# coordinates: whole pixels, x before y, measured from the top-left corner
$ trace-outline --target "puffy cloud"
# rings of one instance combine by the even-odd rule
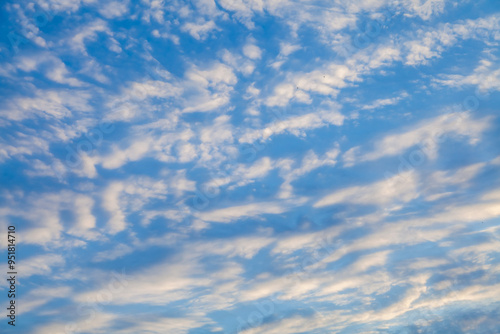
[[[194,90],[197,94],[190,94],[186,99],[183,112],[210,111],[217,109],[225,105],[229,102],[232,86],[237,83],[237,78],[230,67],[221,63],[215,63],[209,68],[205,70],[194,68],[186,73],[186,77],[189,81],[186,84],[186,89]]]
[[[196,214],[197,217],[203,220],[213,222],[228,223],[237,221],[239,219],[253,217],[257,217],[264,214],[279,214],[287,211],[288,207],[284,203],[276,202],[264,202],[260,203],[255,203],[236,206],[205,212],[201,212]]]
[[[363,153],[358,153],[360,148],[351,148],[345,155],[345,162],[348,166],[356,163],[376,160],[385,157],[399,155],[411,148],[419,145],[420,149],[417,153],[422,154],[429,159],[435,159],[438,154],[439,143],[448,137],[459,136],[464,136],[469,138],[469,144],[473,145],[477,143],[482,133],[489,128],[489,123],[487,118],[479,119],[473,119],[469,113],[465,112],[453,112],[436,117],[432,119],[423,121],[405,132],[395,134],[387,135],[382,138],[375,141],[374,148],[371,152]]]
[[[293,168],[291,163],[286,160],[280,162],[281,168],[280,174],[284,177],[284,181],[280,188],[280,192],[278,196],[281,198],[288,198],[292,196],[292,190],[293,188],[291,184],[294,181],[316,169],[323,166],[333,166],[337,163],[336,159],[340,152],[337,146],[325,153],[323,157],[318,157],[313,151],[309,151],[302,160],[301,167]]]
[[[427,64],[431,59],[440,57],[445,48],[453,46],[460,40],[467,39],[477,39],[486,42],[491,38],[497,38],[493,35],[500,25],[500,19],[496,14],[491,16],[474,20],[469,20],[463,21],[453,24],[448,23],[440,25],[438,29],[423,29],[418,31],[419,38],[405,42],[406,56],[406,65],[412,65]],[[486,32],[487,36],[484,36],[483,32]]]
[[[399,96],[391,98],[380,99],[374,100],[371,104],[363,105],[361,109],[364,110],[369,110],[381,108],[387,106],[394,105],[398,103],[405,98],[406,98],[410,95],[406,92],[402,92]]]
[[[210,182],[207,183],[207,187],[221,187],[229,184],[234,183],[229,189],[233,189],[236,187],[240,187],[252,182],[257,179],[267,176],[270,171],[275,168],[273,161],[267,157],[263,157],[255,162],[250,167],[243,164],[240,164],[234,167],[232,171],[219,171]]]
[[[441,76],[441,80],[437,78],[433,81],[441,85],[456,87],[465,87],[470,85],[477,86],[477,87],[481,93],[490,92],[495,90],[500,92],[500,69],[497,62],[493,60],[482,59],[472,73],[468,75],[453,74]]]
[[[183,25],[182,30],[189,33],[191,36],[198,40],[203,40],[207,38],[210,32],[211,32],[218,29],[216,25],[213,21],[205,21],[207,22],[202,22],[196,23],[188,22]]]
[[[361,0],[330,2],[194,0],[190,3],[151,0],[115,2],[40,0],[24,4],[6,4],[10,26],[34,44],[11,42],[12,50],[0,46],[4,104],[0,109],[0,159],[5,189],[0,192],[0,235],[11,223],[19,226],[19,245],[29,245],[24,261],[22,313],[47,319],[32,331],[46,333],[72,331],[99,333],[157,333],[218,332],[269,333],[404,331],[444,331],[437,324],[461,332],[486,332],[499,316],[491,312],[498,294],[498,226],[500,195],[497,183],[496,121],[491,115],[499,85],[495,48],[499,42],[498,15],[483,4],[471,12],[475,19],[444,22],[466,7],[441,0]],[[474,115],[456,111],[427,118],[420,111],[431,105],[439,111],[447,99],[460,99],[461,89],[474,87],[483,107]],[[125,289],[110,291],[109,266],[126,268]],[[396,175],[381,175],[400,157],[409,152],[409,160]],[[454,156],[446,138],[457,139],[467,148],[460,157]],[[98,136],[99,118],[113,122],[114,131]],[[40,25],[39,6],[59,16]],[[80,163],[72,167],[67,158],[67,148],[77,153]],[[197,196],[210,197],[208,208],[197,208]],[[93,136],[92,150],[82,151],[82,144]],[[418,158],[429,158],[425,167],[415,169]],[[42,289],[36,287],[50,275],[51,283]],[[140,319],[132,317],[143,306],[148,307]],[[439,17],[450,5],[459,8]],[[429,89],[446,90],[446,98]],[[0,237],[0,246],[7,247],[7,238]],[[81,312],[99,310],[90,318]],[[468,314],[465,322],[456,306]],[[245,161],[248,150],[256,154]],[[425,72],[414,68],[426,64]]]
[[[284,133],[289,133],[296,136],[303,134],[308,130],[315,129],[327,126],[331,124],[334,125],[339,126],[343,124],[345,117],[338,111],[339,107],[335,104],[331,104],[330,108],[325,108],[317,112],[308,113],[303,115],[290,117],[282,119],[277,119],[272,123],[266,126],[265,128],[256,130],[249,130],[238,140],[243,143],[252,143],[259,140],[264,141],[272,136]]]
[[[62,323],[63,322],[55,322],[40,326],[37,330],[37,333],[42,334],[47,334],[57,332],[63,332],[69,329],[83,331],[99,333],[105,333],[109,327],[113,324],[117,317],[116,315],[107,313],[98,313],[90,322],[88,317],[80,320]]]
[[[387,206],[393,203],[404,203],[413,200],[419,196],[417,177],[415,173],[410,171],[392,177],[366,186],[359,186],[349,187],[332,193],[324,197],[315,203],[313,207],[320,207],[342,203],[351,203],[369,205],[383,205]]]
[[[13,98],[1,111],[1,115],[8,119],[16,121],[32,118],[53,118],[60,119],[84,112],[93,110],[89,104],[91,95],[84,91],[79,92],[76,96],[74,92],[65,90],[34,90],[34,97],[21,97]]]
[[[20,314],[28,313],[38,309],[52,300],[58,298],[64,298],[68,296],[72,291],[71,287],[65,286],[56,287],[47,289],[46,287],[32,290],[27,294],[21,300],[24,306],[22,311],[20,311]]]
[[[95,227],[95,218],[92,210],[94,203],[93,199],[88,196],[82,195],[69,191],[62,191],[58,192],[44,193],[43,197],[34,196],[33,194],[18,194],[5,198],[5,204],[10,203],[2,208],[2,212],[12,217],[16,217],[24,220],[28,223],[24,231],[23,238],[23,242],[27,244],[31,244],[54,247],[80,247],[86,244],[84,241],[70,237],[73,236],[87,240],[94,240],[99,238],[100,234]],[[29,203],[31,210],[23,210],[19,203],[15,203],[20,200],[24,203]],[[62,212],[70,213],[68,217],[63,220]]]
[[[107,224],[107,232],[111,234],[115,234],[126,229],[127,225],[126,217],[129,210],[134,211],[138,211],[151,199],[159,198],[164,199],[168,191],[168,185],[163,181],[144,177],[140,178],[131,179],[125,182],[121,181],[111,182],[102,195],[103,200],[102,205],[110,213],[110,218]]]
[[[183,90],[177,84],[159,80],[146,80],[142,82],[130,82],[127,87],[123,89],[121,93],[114,97],[110,97],[107,106],[111,111],[106,115],[106,119],[110,121],[131,121],[138,118],[152,117],[157,108],[153,105],[152,100],[163,99],[166,106],[173,98],[182,94]],[[149,105],[146,113],[144,107],[145,105]]]
[[[41,255],[35,256],[25,259],[23,262],[23,276],[27,278],[33,275],[42,275],[47,276],[52,273],[52,267],[55,267],[64,265],[65,261],[62,255],[58,254],[45,254]]]
[[[79,27],[78,31],[69,39],[66,41],[69,45],[74,51],[83,53],[83,54],[87,55],[86,42],[95,40],[99,33],[105,33],[109,36],[113,35],[112,34],[107,23],[101,19],[97,19],[85,26]]]
[[[108,19],[111,19],[120,17],[124,15],[129,12],[128,5],[128,1],[120,2],[116,1],[112,1],[112,2],[107,3],[101,7],[98,10],[101,15]]]
[[[299,50],[302,48],[298,45],[291,44],[289,43],[283,42],[281,43],[280,44],[280,54],[286,57],[295,52],[298,50]]]
[[[246,44],[243,48],[243,54],[247,57],[254,60],[262,58],[261,57],[262,51],[258,46],[248,43],[250,44]]]
[[[446,0],[408,0],[403,2],[403,6],[409,9],[407,16],[415,15],[420,17],[425,20],[429,20],[431,16],[442,13],[444,11]]]

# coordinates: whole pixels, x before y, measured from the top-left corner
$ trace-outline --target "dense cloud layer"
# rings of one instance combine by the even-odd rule
[[[3,3],[0,79],[0,162],[2,170],[0,196],[0,247],[7,249],[6,226],[16,225],[18,233],[20,295],[16,330],[20,333],[170,333],[174,334],[225,333],[500,333],[500,238],[500,123],[498,117],[500,97],[500,8],[496,1],[401,0],[305,1],[274,0],[112,1],[82,0],[36,0]],[[6,296],[7,282],[1,281],[0,293]],[[10,328],[3,319],[0,327],[7,332]]]

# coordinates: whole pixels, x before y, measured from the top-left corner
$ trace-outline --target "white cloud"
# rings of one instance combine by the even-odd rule
[[[441,25],[437,28],[427,29],[422,29],[417,31],[419,38],[405,42],[404,46],[406,57],[406,65],[412,65],[427,64],[431,59],[440,57],[446,47],[450,47],[457,43],[460,39],[477,39],[483,42],[487,43],[493,33],[500,28],[500,17],[493,15],[488,17],[472,20],[461,21],[457,23],[453,24],[446,23]],[[483,36],[483,32],[487,32],[487,36]]]
[[[444,296],[427,298],[414,304],[412,308],[438,308],[448,304],[464,301],[468,303],[478,303],[485,304],[494,300],[500,296],[500,284],[496,284],[492,285],[488,284],[479,284],[475,285],[471,285],[459,290],[453,290]]]
[[[147,153],[151,151],[151,147],[153,144],[153,138],[149,137],[144,138],[140,138],[133,142],[132,142],[130,146],[122,150],[114,146],[113,152],[105,157],[101,157],[102,165],[104,168],[111,169],[115,169],[121,167],[129,161],[136,161],[142,159]]]
[[[222,58],[222,60],[227,64],[233,68],[233,71],[237,71],[242,73],[243,75],[248,76],[253,73],[255,69],[255,65],[253,61],[242,56],[237,54],[232,53],[225,49]]]
[[[175,81],[169,82],[158,80],[145,80],[141,82],[133,82],[129,83],[122,89],[120,94],[109,98],[106,104],[110,111],[106,115],[106,120],[113,121],[130,121],[141,118],[153,117],[155,113],[159,113],[160,111],[156,101],[161,98],[163,107],[173,103],[174,98],[178,97],[183,93],[183,89]],[[155,102],[151,102],[154,98]]]
[[[500,216],[500,208],[498,199],[487,197],[494,194],[490,192],[481,198],[485,201],[466,205],[452,205],[448,206],[442,211],[432,216],[419,219],[418,221],[414,220],[410,221],[409,223],[425,226],[437,223],[445,223],[454,222],[458,224],[461,223],[483,221]]]
[[[404,92],[399,95],[399,96],[391,98],[380,99],[374,100],[371,104],[363,105],[361,109],[364,110],[369,110],[376,109],[390,105],[394,105],[396,104],[403,99],[409,96],[409,94],[405,92]]]
[[[256,334],[263,333],[270,334],[293,333],[305,333],[314,331],[314,330],[323,327],[316,321],[319,319],[315,319],[315,314],[311,317],[306,317],[298,315],[286,318],[275,321],[276,322],[265,323],[256,327],[248,326],[249,328],[242,331],[241,334]]]
[[[443,13],[446,1],[447,0],[407,0],[403,2],[403,6],[407,9],[409,9],[409,13],[404,15],[409,16],[415,15],[420,17],[425,20],[428,20],[434,15]]]
[[[88,316],[81,319],[73,322],[56,322],[50,323],[46,325],[41,325],[36,331],[37,334],[42,334],[63,333],[69,330],[77,331],[82,332],[90,332],[99,334],[103,334],[108,332],[109,328],[117,318],[117,316],[109,313],[96,312],[95,316],[91,318]]]
[[[211,122],[207,121],[203,124],[190,124],[181,120],[181,111],[177,110],[173,112],[169,112],[168,117],[152,122],[140,125],[135,125],[130,128],[127,137],[118,145],[112,145],[108,153],[96,157],[94,162],[99,164],[108,169],[116,169],[132,161],[137,161],[146,157],[150,157],[163,162],[179,162],[184,163],[193,161],[203,167],[211,166],[207,163],[219,164],[223,161],[236,158],[238,153],[237,148],[232,145],[234,128],[231,123],[231,118],[227,115],[222,115],[214,118]]]
[[[20,301],[23,305],[22,310],[18,310],[19,314],[24,314],[38,309],[50,301],[56,298],[65,298],[71,294],[72,290],[69,286],[53,287],[48,287],[44,286],[46,287],[34,289],[30,291],[22,296]]]
[[[184,317],[164,317],[158,318],[152,321],[150,320],[140,320],[136,321],[129,327],[121,329],[112,329],[114,333],[121,334],[134,334],[142,331],[146,331],[149,333],[161,333],[184,334],[188,333],[191,329],[205,326],[211,324],[215,324],[210,319],[191,314]]]
[[[436,258],[437,259],[429,258],[423,258],[409,264],[408,263],[408,268],[413,270],[420,271],[423,269],[435,270],[435,268],[449,264],[449,260]]]
[[[269,65],[272,67],[277,70],[285,63],[289,55],[293,53],[302,48],[300,45],[293,44],[285,42],[281,42],[280,45],[280,52],[279,54],[274,61]]]
[[[1,112],[7,140],[1,140],[0,162],[14,157],[28,166],[31,177],[75,174],[75,180],[65,179],[57,187],[75,186],[76,191],[22,193],[23,183],[1,193],[0,222],[3,232],[10,221],[23,221],[22,243],[38,245],[48,252],[25,259],[25,275],[51,275],[56,279],[84,280],[91,284],[81,293],[64,286],[25,293],[24,312],[36,310],[36,316],[54,316],[35,330],[41,333],[66,332],[66,321],[73,318],[79,331],[97,333],[185,333],[191,330],[224,331],[207,315],[216,312],[239,313],[258,299],[279,295],[274,301],[300,305],[303,313],[277,314],[243,333],[285,333],[340,332],[348,325],[362,324],[368,329],[402,322],[420,308],[444,306],[458,301],[493,302],[500,289],[473,275],[474,285],[461,291],[459,297],[428,298],[434,287],[429,279],[434,273],[451,278],[473,272],[471,268],[452,271],[465,263],[482,264],[490,279],[500,272],[499,265],[488,267],[499,247],[496,226],[482,230],[471,223],[500,217],[500,192],[491,184],[488,192],[459,197],[475,180],[480,173],[500,160],[445,170],[408,171],[373,183],[351,183],[342,189],[328,189],[312,201],[293,192],[295,184],[303,186],[313,172],[335,172],[341,144],[348,139],[350,129],[322,146],[278,153],[272,147],[250,164],[240,163],[237,144],[265,141],[282,134],[307,137],[344,125],[345,117],[335,99],[344,88],[341,101],[363,94],[362,76],[393,74],[386,66],[402,61],[406,65],[425,64],[465,38],[479,38],[478,27],[487,31],[486,45],[499,38],[497,17],[447,24],[383,37],[345,60],[323,63],[323,55],[357,27],[364,28],[366,15],[376,19],[383,5],[397,9],[397,13],[426,20],[443,12],[444,0],[404,0],[396,4],[387,0],[357,0],[325,4],[290,1],[194,0],[191,4],[152,0],[141,0],[130,14],[132,22],[152,23],[139,31],[178,42],[168,50],[179,51],[187,45],[171,32],[186,31],[202,51],[202,42],[221,28],[233,25],[235,19],[253,30],[264,14],[287,26],[271,48],[261,49],[266,44],[243,35],[243,44],[227,51],[218,43],[208,43],[216,60],[192,57],[196,54],[182,51],[171,73],[157,70],[158,77],[131,81],[111,87],[103,72],[116,82],[123,57],[135,56],[154,64],[159,43],[172,43],[158,39],[151,44],[136,37],[133,30],[110,30],[111,21],[95,20],[76,27],[67,41],[43,40],[35,30],[28,36],[42,47],[61,48],[59,58],[17,56],[14,64],[1,71],[9,81],[22,73],[29,75],[24,86],[34,94],[8,98]],[[136,320],[100,311],[90,322],[71,314],[72,307],[44,310],[40,307],[55,298],[72,298],[74,309],[106,292],[107,281],[97,274],[86,275],[77,262],[64,270],[66,249],[85,246],[89,240],[105,241],[121,231],[126,242],[83,249],[94,262],[115,261],[130,263],[129,257],[152,246],[162,248],[165,258],[153,264],[145,263],[129,276],[129,288],[114,295],[109,304],[132,308],[133,304],[183,308],[183,317],[157,316]],[[431,118],[395,133],[378,132],[372,141],[349,149],[342,157],[346,166],[399,155],[421,144],[426,157],[437,158],[444,134],[476,144],[492,123],[491,118],[477,119],[463,112]],[[121,130],[104,140],[103,153],[81,154],[82,165],[71,170],[53,154],[94,124],[93,104],[104,106],[106,119],[120,122]],[[196,193],[198,187],[227,185],[227,191],[277,175],[284,180],[279,190],[268,198],[261,197],[276,185],[234,202],[232,192],[212,202],[209,210],[193,212],[183,195]],[[472,73],[439,77],[435,82],[452,87],[478,86],[481,91],[500,90],[497,59],[483,60]],[[398,249],[420,244],[435,244],[439,252],[462,246],[449,253],[459,261],[431,257],[399,260]],[[101,4],[94,0],[91,7],[109,20],[129,15],[129,1]],[[314,56],[285,63],[292,53],[309,46],[301,40],[313,30],[324,47]],[[242,220],[260,232],[252,236],[234,226],[238,236],[217,237],[216,223],[236,223]],[[36,0],[45,6],[72,13],[91,2],[78,0]],[[294,113],[271,123],[263,110],[268,105],[275,111],[291,103],[301,103]],[[272,214],[301,221],[299,229],[287,233],[272,225]],[[359,108],[370,110],[399,103],[407,93],[375,100]],[[362,311],[394,291],[408,289],[379,311]],[[53,83],[81,88],[50,90],[34,89],[42,74]],[[92,41],[92,52],[118,52],[100,66],[85,52]],[[488,241],[464,245],[454,235],[465,231]],[[316,227],[301,213],[316,212],[329,227]],[[204,184],[199,178],[226,166],[230,171]],[[99,81],[97,92],[74,76],[75,65],[80,76]],[[406,205],[415,199],[424,200],[430,211],[415,211]],[[304,280],[293,282],[280,271],[299,269]],[[138,171],[135,164],[145,158],[157,160],[148,168]],[[362,217],[358,205],[376,205],[376,210]],[[142,238],[144,230],[163,226],[166,231]],[[315,208],[351,203],[341,212]],[[274,270],[253,266],[264,258]],[[269,69],[289,66],[298,70],[286,73]],[[340,241],[324,250],[325,237]],[[156,174],[149,177],[126,177],[135,172]],[[29,179],[36,184],[51,188],[44,180]],[[25,124],[42,124],[39,133]],[[99,40],[107,50],[95,49]],[[253,226],[251,220],[267,221]],[[319,315],[315,307],[328,310]]]
[[[42,255],[33,256],[23,260],[22,269],[23,267],[23,277],[27,278],[33,275],[40,275],[47,276],[52,273],[52,268],[55,267],[61,266],[65,264],[65,260],[61,254],[44,254]]]
[[[500,91],[500,64],[494,60],[482,59],[472,73],[468,75],[451,74],[441,76],[442,79],[434,79],[433,81],[439,84],[452,87],[477,86],[481,93],[494,91],[492,90]]]
[[[356,186],[342,189],[332,193],[324,197],[315,203],[313,207],[320,207],[342,203],[350,203],[370,205],[384,205],[387,209],[387,205],[391,204],[395,202],[399,203],[403,203],[411,201],[419,196],[417,177],[414,172],[404,172],[388,179],[365,186]]]
[[[257,217],[266,214],[279,214],[288,211],[292,206],[301,204],[305,201],[302,198],[297,200],[266,202],[261,202],[229,207],[210,211],[196,213],[195,216],[202,220],[212,222],[227,223],[234,222],[242,218]]]
[[[430,174],[424,183],[425,187],[424,191],[427,195],[425,199],[428,201],[433,201],[457,193],[456,189],[454,192],[446,191],[446,189],[451,186],[457,186],[460,188],[467,188],[471,180],[478,175],[479,172],[485,167],[486,163],[479,163],[471,165],[452,171],[437,171]]]
[[[87,55],[87,52],[85,43],[88,41],[94,41],[97,37],[98,33],[106,33],[107,35],[111,35],[110,30],[106,22],[100,19],[96,19],[96,20],[92,22],[85,26],[78,28],[78,32],[75,33],[71,39],[67,40],[67,42],[74,51]]]
[[[214,21],[201,21],[197,23],[188,22],[183,25],[181,29],[182,31],[187,32],[194,38],[197,40],[202,40],[206,39],[209,35],[209,33],[215,30],[219,30]]]
[[[108,211],[111,216],[107,224],[109,233],[114,234],[121,231],[125,229],[126,225],[125,219],[125,215],[121,207],[119,197],[124,188],[124,183],[116,182],[108,186],[103,195],[103,200],[102,204],[104,208]]]
[[[310,232],[300,231],[300,233],[296,233],[289,236],[284,236],[279,238],[271,252],[274,255],[288,255],[296,251],[302,250],[311,251],[324,248],[331,249],[334,243],[338,243],[340,240],[338,237],[340,234],[346,227],[342,226],[332,226],[317,232]]]
[[[234,17],[245,25],[248,29],[253,29],[255,26],[251,19],[255,13],[262,13],[264,8],[264,3],[259,1],[228,0],[222,0],[218,2],[221,7],[230,12],[233,13]]]
[[[295,52],[301,49],[301,46],[292,44],[291,43],[281,42],[280,45],[280,54],[286,57]]]
[[[101,205],[110,213],[110,218],[107,223],[106,233],[115,234],[126,229],[127,225],[126,216],[132,212],[137,212],[151,199],[164,199],[167,193],[168,185],[162,180],[156,180],[146,177],[140,177],[138,178],[132,178],[126,181],[115,181],[109,184],[102,196],[103,200]]]
[[[282,120],[276,120],[262,129],[248,130],[238,139],[242,143],[252,143],[259,140],[265,141],[272,136],[284,133],[289,133],[296,136],[305,136],[305,131],[330,125],[330,124],[338,126],[342,125],[345,118],[339,111],[340,107],[336,103],[332,103],[327,107],[323,107],[320,111],[308,113],[303,115],[290,117]]]
[[[108,19],[111,19],[123,16],[124,15],[129,11],[128,6],[128,1],[114,1],[106,3],[103,6],[98,9],[99,13]]]
[[[217,62],[207,69],[203,70],[195,67],[190,70],[186,73],[186,79],[188,80],[185,84],[186,89],[194,92],[185,96],[185,106],[182,112],[212,111],[225,105],[229,102],[230,94],[233,89],[232,86],[236,84],[237,78],[231,68],[224,64]]]
[[[237,81],[237,79],[232,70],[232,69],[225,65],[220,63],[216,63],[206,70],[202,70],[198,68],[194,68],[187,72],[186,77],[195,82],[199,83],[205,87],[210,86],[216,86],[220,84],[225,85],[234,85]]]
[[[287,207],[280,203],[276,202],[262,202],[260,203],[256,203],[230,207],[206,212],[196,213],[197,217],[203,220],[212,222],[229,223],[243,218],[254,217],[265,214],[279,214],[287,211]]]
[[[473,145],[477,143],[481,135],[489,126],[488,118],[478,119],[473,119],[468,112],[454,112],[439,116],[429,120],[422,121],[412,128],[402,133],[388,135],[374,142],[374,148],[371,152],[363,153],[358,153],[360,148],[353,148],[346,152],[345,159],[346,166],[356,163],[376,160],[385,157],[398,155],[415,146],[420,144],[419,154],[430,159],[435,159],[438,153],[439,143],[443,141],[446,137],[463,136],[469,138],[469,144]]]
[[[78,11],[81,7],[97,3],[97,0],[37,0],[37,3],[45,10],[49,10],[59,12],[67,11],[68,12],[74,12]]]
[[[163,24],[164,22],[164,17],[166,8],[164,0],[142,0],[141,2],[148,6],[148,7],[144,12],[142,16],[142,20],[148,23],[150,23],[152,17],[157,23]]]
[[[59,58],[49,53],[40,53],[35,56],[29,57],[21,57],[15,65],[17,69],[26,72],[43,71],[46,77],[51,80],[58,83],[65,84],[76,87],[85,85],[79,80],[72,77],[64,62]]]
[[[490,254],[493,256],[499,251],[500,241],[493,239],[487,241],[469,246],[457,248],[451,251],[450,254],[453,257],[466,257],[471,261],[475,263],[480,263],[487,264],[490,260],[487,255]]]
[[[374,44],[366,48],[359,51],[354,55],[353,60],[352,70],[360,74],[371,73],[369,72],[373,70],[382,67],[390,65],[394,62],[401,60],[401,51],[398,47],[391,43],[387,45],[380,45]]]
[[[92,211],[94,204],[94,200],[88,196],[82,195],[77,195],[74,200],[75,212],[76,220],[72,227],[67,232],[73,235],[85,237],[87,239],[95,239],[99,235],[96,231],[92,231],[96,226],[96,219],[92,213]]]
[[[4,139],[0,140],[2,144],[0,147],[0,162],[6,161],[6,160],[14,158],[19,158],[25,155],[40,154],[45,154],[49,147],[49,141],[46,139],[37,137],[37,136],[20,133],[17,133],[10,138],[14,138],[15,145],[7,144]],[[36,166],[40,168],[40,165]],[[51,173],[47,171],[47,169],[46,172]]]
[[[93,204],[93,200],[87,196],[68,191],[60,191],[62,192],[42,193],[44,196],[35,196],[32,194],[17,194],[5,200],[5,205],[1,210],[6,214],[24,219],[27,223],[23,235],[23,242],[27,244],[33,244],[54,247],[81,247],[86,243],[79,239],[72,238],[71,235],[74,235],[85,240],[93,240],[99,237],[99,233],[95,229],[95,218],[91,210]],[[61,214],[62,211],[70,212],[70,217],[63,219]],[[29,205],[31,209],[28,211],[18,204]]]
[[[330,64],[323,69],[314,71],[307,73],[294,73],[283,83],[277,85],[274,90],[273,94],[266,99],[265,104],[269,106],[286,106],[292,98],[300,102],[307,103],[311,103],[308,93],[317,93],[323,95],[334,97],[338,94],[340,88],[346,87],[349,81],[352,82],[358,80],[356,71],[346,65]]]
[[[243,54],[247,57],[253,60],[256,60],[261,58],[262,52],[260,48],[253,44],[249,43],[243,47]]]
[[[264,247],[269,242],[262,239],[255,238],[247,240],[243,237],[236,246],[233,241],[228,243],[220,249],[211,245],[201,243],[184,245],[183,251],[165,261],[127,275],[122,285],[137,287],[133,289],[126,288],[113,295],[110,303],[116,305],[130,305],[130,303],[147,303],[155,305],[162,305],[188,298],[199,297],[200,311],[220,307],[228,307],[228,301],[217,299],[217,291],[213,297],[205,296],[206,302],[201,301],[201,297],[207,293],[200,294],[199,287],[206,291],[215,287],[222,289],[224,284],[240,281],[240,276],[243,272],[242,267],[237,262],[227,261],[208,274],[205,270],[205,266],[203,262],[204,257],[213,254],[236,256],[251,257],[260,247]],[[101,293],[107,293],[109,281],[101,281],[97,289],[86,291],[75,296],[74,300],[78,303],[96,299]],[[258,242],[256,246],[252,244],[251,240]],[[195,311],[196,307],[190,310]]]
[[[271,244],[274,240],[273,238],[258,236],[246,236],[244,237],[234,238],[227,240],[217,240],[210,242],[205,242],[193,244],[188,247],[193,251],[195,251],[201,254],[206,254],[223,255],[228,258],[231,258],[236,256],[248,259],[252,258],[263,248]],[[217,247],[213,247],[216,243]]]
[[[102,251],[104,252],[99,252],[94,256],[93,261],[96,262],[101,262],[110,260],[114,260],[122,257],[133,252],[133,248],[127,245],[123,244],[118,244],[117,246],[110,250]]]
[[[350,265],[346,270],[350,274],[354,275],[365,272],[369,269],[376,267],[381,267],[385,266],[388,261],[388,257],[391,253],[391,251],[386,250],[384,251],[376,252],[363,256]]]
[[[257,179],[267,176],[270,171],[275,168],[274,163],[269,157],[264,157],[254,162],[251,166],[247,166],[244,164],[240,164],[235,167],[233,171],[229,171],[225,172],[221,171],[206,185],[210,187],[221,187],[233,183],[235,184],[228,188],[229,190],[246,185]]]
[[[292,192],[293,188],[291,184],[293,181],[306,174],[322,166],[333,166],[337,163],[336,159],[340,152],[337,144],[334,148],[328,151],[322,157],[318,157],[312,150],[308,151],[306,155],[303,158],[300,166],[294,169],[291,162],[287,160],[283,160],[279,163],[280,167],[280,174],[284,179],[284,181],[280,188],[279,198],[288,198],[292,197]]]
[[[59,119],[80,114],[78,113],[92,110],[89,104],[91,95],[81,90],[77,95],[74,91],[64,90],[34,90],[34,97],[16,97],[10,100],[0,112],[2,116],[8,119],[17,121],[32,118],[54,118]]]

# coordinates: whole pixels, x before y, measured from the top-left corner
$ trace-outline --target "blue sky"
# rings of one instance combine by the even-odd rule
[[[500,100],[500,4],[496,1],[401,0],[301,1],[279,0],[108,1],[86,0],[36,0],[2,2],[0,45],[0,247],[6,260],[7,226],[16,226],[18,267],[16,329],[2,315],[1,333],[171,333],[175,334],[376,333],[500,333],[500,145],[498,108]],[[8,304],[6,279],[0,283],[2,309]],[[9,270],[4,259],[2,274]]]

